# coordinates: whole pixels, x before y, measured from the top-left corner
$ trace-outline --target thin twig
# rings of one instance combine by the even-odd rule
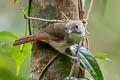
[[[31,13],[30,9],[31,11],[31,6],[32,0],[29,0],[28,7],[29,5],[28,14],[29,18],[30,16],[30,11]],[[28,20],[28,24],[29,34],[30,35],[33,33],[31,31],[30,20]]]
[[[65,20],[69,20],[69,19],[65,14],[63,11],[61,11],[62,15],[67,19]]]
[[[86,28],[87,28],[88,22],[89,17],[93,6],[94,0],[91,0],[90,3],[90,4],[87,14],[85,21],[84,19],[85,23],[85,27],[86,31],[88,34],[89,36],[89,33]],[[89,41],[87,37],[86,39],[87,49],[89,49]]]
[[[24,18],[27,19],[35,20],[48,22],[61,23],[66,21],[70,21],[68,20],[51,20],[39,18],[32,17],[28,17],[23,8],[21,8],[24,15]]]
[[[24,48],[24,44],[21,44],[20,49],[21,54],[22,53]],[[27,34],[27,28],[28,24],[27,26],[27,21],[26,19],[25,31],[25,37]],[[29,27],[28,26],[28,28],[29,28]]]
[[[67,80],[71,80],[72,75],[76,65],[76,62],[74,62],[71,69],[69,76],[69,79]]]
[[[82,0],[78,0],[78,4],[79,12],[79,17],[82,21],[83,19],[84,13],[83,9],[84,11],[83,7]]]
[[[86,28],[86,32],[90,37],[90,34],[88,30]]]
[[[89,18],[89,16],[91,12],[93,5],[94,0],[91,0],[89,8],[87,13],[86,20],[90,19]]]
[[[78,64],[81,70],[84,71],[84,68],[79,64],[81,63]]]
[[[83,7],[84,9],[83,5],[82,0],[78,0],[78,4],[79,12],[79,17],[82,21],[83,19],[84,13],[83,9],[84,11]],[[72,66],[71,71],[69,75],[69,80],[71,80],[72,75],[75,68],[75,65],[77,65],[77,62],[74,62]],[[76,57],[77,57],[79,53],[79,49],[80,47],[83,43],[83,39],[81,39],[81,42],[80,40],[79,45],[77,50]]]
[[[77,62],[74,62],[71,69],[69,76],[69,79],[67,80],[71,80],[72,75],[76,65],[77,65]],[[79,43],[79,45],[77,49],[76,56],[77,57],[79,53],[79,50],[82,44],[83,40],[83,37]]]
[[[67,21],[65,20],[51,20],[39,18],[31,17],[26,17],[26,19],[39,20],[40,21],[51,22],[58,23],[56,22],[61,23]]]

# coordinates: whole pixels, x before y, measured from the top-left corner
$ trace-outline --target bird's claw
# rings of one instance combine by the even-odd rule
[[[77,62],[78,62],[78,57],[75,57],[71,56],[72,61]]]

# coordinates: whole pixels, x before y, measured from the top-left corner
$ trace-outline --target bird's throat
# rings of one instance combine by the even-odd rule
[[[75,33],[71,33],[70,35],[69,33],[70,42],[71,44],[75,44],[79,43],[81,39],[80,34]]]

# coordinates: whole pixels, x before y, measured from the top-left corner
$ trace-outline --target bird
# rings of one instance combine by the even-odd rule
[[[54,48],[61,53],[66,53],[66,49],[68,49],[71,45],[76,44],[80,42],[81,38],[85,36],[85,28],[83,22],[79,20],[68,20],[70,21],[65,21],[61,23],[53,23],[49,24],[45,27],[41,29],[40,30],[37,34],[34,34],[23,37],[18,39],[14,41],[13,46],[19,45],[22,44],[29,42],[36,41],[41,41],[47,43],[53,47]]]

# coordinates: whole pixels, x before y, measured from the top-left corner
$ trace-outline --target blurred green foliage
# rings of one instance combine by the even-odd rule
[[[0,31],[1,31],[0,34],[0,80],[27,80],[29,74],[30,68],[30,59],[31,57],[29,44],[25,44],[23,48],[23,50],[24,51],[20,52],[20,48],[22,48],[20,46],[14,47],[12,47],[12,44],[15,39],[17,39],[17,36],[13,34],[12,33],[17,33],[18,33],[19,36],[24,34],[25,29],[24,26],[25,28],[25,23],[22,17],[21,18],[22,14],[19,7],[21,6],[23,7],[27,5],[23,3],[26,1],[21,1],[20,4],[22,5],[17,5],[15,4],[11,1],[7,1],[7,4],[5,0],[1,1],[0,2]],[[4,7],[4,6],[6,3],[7,7]],[[22,33],[20,35],[19,31],[20,32]],[[7,30],[5,31],[2,30]],[[9,32],[8,32],[7,31],[11,31]],[[4,8],[4,11],[3,9]],[[27,11],[27,8],[26,9]],[[10,32],[13,32],[11,33]]]
[[[18,3],[20,1],[18,0],[12,0],[15,2],[13,3]]]
[[[0,65],[1,68],[0,69],[2,69],[0,73],[1,73],[0,77],[1,75],[0,79],[2,80],[3,79],[7,79],[6,77],[8,76],[8,80],[10,76],[11,78],[9,79],[13,80],[14,76],[16,79],[15,80],[17,79],[16,76],[18,77],[19,75],[20,69],[23,62],[26,58],[27,55],[30,54],[31,50],[30,52],[31,47],[30,43],[23,44],[18,46],[13,47],[13,45],[11,48],[9,44],[8,46],[9,41],[8,40],[6,41],[2,41],[2,40],[0,41],[4,43],[1,43],[0,48],[2,50],[3,50],[3,52],[1,51],[1,53],[4,53],[5,52],[6,54],[6,52],[10,54],[12,55],[10,57],[8,54],[6,58],[5,56],[6,60],[5,61],[4,59],[4,55],[3,58],[1,54],[0,58],[1,57],[1,65],[4,66],[8,66],[10,70],[11,67],[9,67],[13,65],[8,65],[10,64],[6,65],[7,61],[8,56],[9,57],[14,59],[11,60],[14,60],[16,64],[15,67],[16,65],[16,75],[9,75],[10,72],[8,72],[6,71],[8,70],[4,70],[4,68],[6,67],[1,67]],[[5,31],[1,31],[0,33],[0,37],[1,39],[6,38],[10,38],[14,39],[12,40],[8,39],[11,41],[10,44],[11,44],[14,42],[12,41],[16,39],[17,39],[17,36],[9,32]],[[5,49],[4,51],[4,49],[5,43],[8,45],[5,45],[9,47],[10,48],[5,48],[6,49],[11,50],[7,52]],[[4,72],[5,71],[5,73],[7,72],[8,74],[7,74],[5,78]],[[25,74],[26,74],[30,71],[26,71]],[[26,77],[27,79],[28,74]],[[2,62],[3,59],[4,61]]]
[[[120,48],[119,50],[120,44],[120,36],[119,38],[120,30],[119,32],[120,28],[120,9],[119,11],[120,4],[119,6],[120,0],[107,0],[106,2],[106,6],[103,5],[105,4],[104,0],[93,0],[95,1],[90,18],[89,22],[88,29],[91,34],[88,38],[89,38],[90,42],[90,50],[92,53],[96,53],[100,54],[103,53],[107,53],[108,55],[108,57],[113,61],[98,60],[100,64],[105,80],[119,80],[120,76],[119,77],[120,72],[120,68],[119,70],[120,64],[119,65],[120,57],[119,59],[120,53]],[[3,38],[0,38],[0,76],[0,80],[27,80],[28,74],[29,76],[30,64],[30,54],[25,55],[27,56],[20,68],[20,73],[17,77],[16,74],[16,63],[14,59],[11,56],[10,52],[11,44],[14,40],[14,39],[8,37],[6,38],[1,37]],[[29,0],[20,0],[18,4],[15,4],[11,1],[13,0],[0,0],[0,31],[6,30],[7,31],[14,33],[20,37],[20,36],[24,36],[25,26],[25,21],[23,17],[23,14],[20,8],[21,6],[24,7],[27,5],[28,1]],[[88,2],[86,0],[87,4],[88,6]]]

